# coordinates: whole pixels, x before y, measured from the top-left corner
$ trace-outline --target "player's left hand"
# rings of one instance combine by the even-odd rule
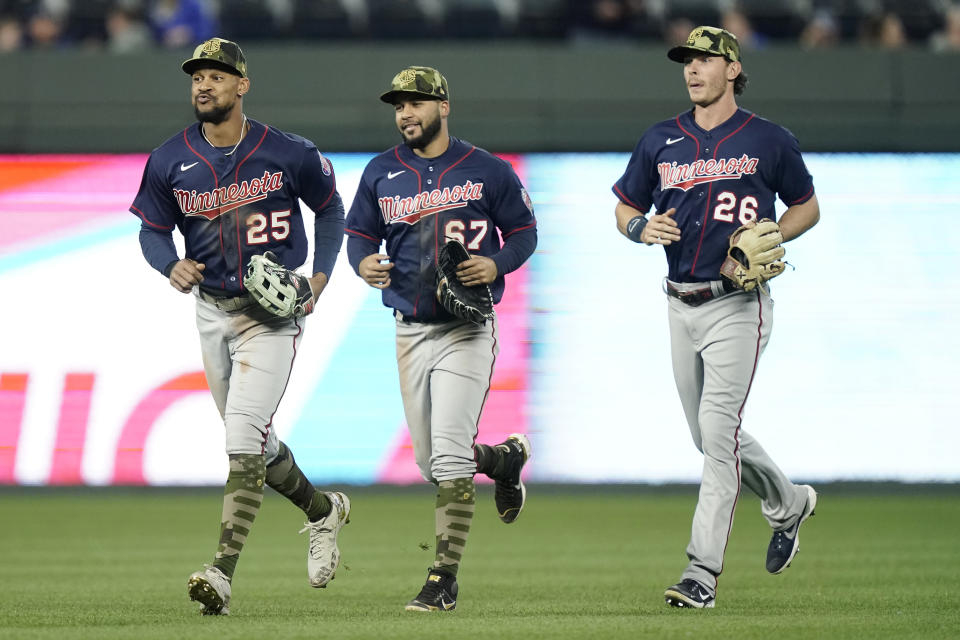
[[[675,242],[679,242],[681,235],[678,223],[673,218],[676,212],[676,208],[670,208],[662,214],[656,214],[651,217],[643,230],[641,237],[641,241],[648,245],[657,244],[667,246]]]
[[[493,283],[498,274],[497,266],[493,260],[484,256],[472,256],[470,259],[460,263],[457,269],[456,274],[461,283],[467,286],[473,286]]]

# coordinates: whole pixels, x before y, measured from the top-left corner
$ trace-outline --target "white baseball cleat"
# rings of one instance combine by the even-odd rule
[[[231,581],[220,569],[210,565],[204,565],[204,569],[191,574],[188,581],[188,594],[191,600],[198,601],[201,605],[200,611],[202,615],[229,615],[229,603],[231,596]]]
[[[330,581],[334,579],[336,571],[340,564],[340,554],[337,544],[338,533],[345,524],[349,523],[350,501],[346,495],[340,492],[324,492],[331,504],[331,510],[328,515],[315,522],[307,522],[300,533],[310,531],[307,558],[308,577],[312,587],[325,588]]]

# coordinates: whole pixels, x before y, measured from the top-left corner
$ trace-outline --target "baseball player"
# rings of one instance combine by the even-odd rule
[[[812,181],[792,133],[737,106],[736,99],[746,85],[737,37],[719,28],[704,26],[694,29],[685,43],[668,51],[669,59],[683,64],[683,78],[694,108],[650,127],[638,142],[624,174],[612,188],[619,200],[615,210],[618,230],[635,242],[665,247],[668,271],[664,286],[667,297],[674,378],[694,442],[704,456],[701,486],[687,553],[690,561],[679,582],[665,591],[666,602],[675,607],[713,608],[727,542],[742,482],[761,498],[763,515],[774,531],[765,566],[770,573],[780,573],[789,565],[798,548],[798,528],[815,510],[817,495],[810,486],[792,484],[754,438],[741,429],[741,418],[758,362],[771,334],[773,303],[764,285],[745,292],[720,276],[733,232],[745,226],[745,233],[763,219],[776,220],[775,198],[779,197],[788,207],[778,222],[783,242],[799,236],[819,221],[819,208]]]
[[[382,290],[383,305],[392,309],[396,320],[396,344],[401,394],[417,464],[423,477],[436,485],[436,556],[421,592],[405,606],[408,611],[453,610],[458,591],[456,578],[473,517],[475,497],[474,476],[479,471],[495,480],[495,502],[502,522],[513,523],[524,507],[526,491],[520,473],[532,451],[526,435],[514,434],[495,447],[475,443],[481,411],[489,390],[498,349],[497,318],[478,324],[452,316],[437,300],[437,252],[447,239],[458,239],[472,255],[460,264],[456,276],[466,286],[489,286],[495,303],[503,296],[505,275],[519,268],[532,255],[537,243],[536,222],[531,201],[510,164],[448,133],[450,106],[447,80],[434,68],[415,66],[400,71],[380,100],[392,105],[403,143],[371,159],[364,171],[346,222],[348,258],[357,274],[370,286]],[[386,241],[386,253],[379,252],[382,240]]]
[[[200,602],[202,614],[228,615],[232,580],[239,556],[260,507],[265,483],[305,511],[309,533],[308,573],[311,586],[324,587],[333,577],[339,562],[337,534],[349,518],[350,502],[342,492],[318,492],[300,471],[289,448],[278,440],[272,420],[285,389],[304,329],[304,317],[326,285],[342,241],[344,213],[331,164],[310,141],[252,120],[243,113],[243,100],[251,85],[244,56],[237,43],[214,37],[198,46],[181,68],[191,77],[191,98],[198,122],[170,138],[149,155],[139,192],[129,210],[141,219],[140,243],[147,262],[167,278],[174,289],[196,295],[196,319],[207,381],[225,426],[229,473],[225,487],[219,544],[213,562],[188,578],[189,597]],[[298,200],[302,199],[315,213],[313,275],[308,279],[291,275],[305,294],[296,316],[278,317],[257,302],[243,282],[248,265],[267,253],[280,271],[301,266],[307,257],[307,238]],[[179,258],[171,235],[176,226],[184,237],[186,258]]]

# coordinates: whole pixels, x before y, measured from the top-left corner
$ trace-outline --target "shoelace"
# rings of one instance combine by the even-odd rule
[[[788,531],[778,531],[774,533],[773,547],[779,550],[783,549],[788,541],[792,542],[793,539],[787,536]]]
[[[324,541],[322,537],[311,535],[315,533],[319,534],[330,533],[334,530],[330,527],[324,526],[329,517],[316,522],[307,522],[303,528],[299,531],[300,534],[311,530],[309,551],[312,557],[316,558],[320,547]]]
[[[431,602],[436,600],[440,595],[442,587],[439,582],[427,581],[421,590],[416,599],[421,602]]]

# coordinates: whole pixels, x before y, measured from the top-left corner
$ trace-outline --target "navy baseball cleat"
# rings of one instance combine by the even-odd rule
[[[692,579],[684,579],[679,583],[668,588],[664,594],[666,603],[671,606],[681,608],[714,608],[715,604],[715,596],[710,593],[702,584]]]
[[[787,568],[798,551],[799,547],[798,535],[800,526],[808,517],[813,516],[817,501],[817,494],[811,486],[803,485],[808,493],[807,501],[801,514],[794,525],[784,530],[774,532],[768,548],[766,560],[766,570],[772,574],[779,574]]]
[[[406,611],[449,611],[455,609],[458,590],[458,586],[454,576],[444,571],[432,569],[428,572],[427,579],[419,594],[405,606]]]
[[[512,434],[502,443],[494,448],[504,450],[504,471],[495,479],[495,503],[500,519],[505,523],[512,523],[517,519],[524,507],[526,495],[526,489],[521,479],[521,473],[524,466],[531,456],[531,445],[527,437],[522,434]]]

